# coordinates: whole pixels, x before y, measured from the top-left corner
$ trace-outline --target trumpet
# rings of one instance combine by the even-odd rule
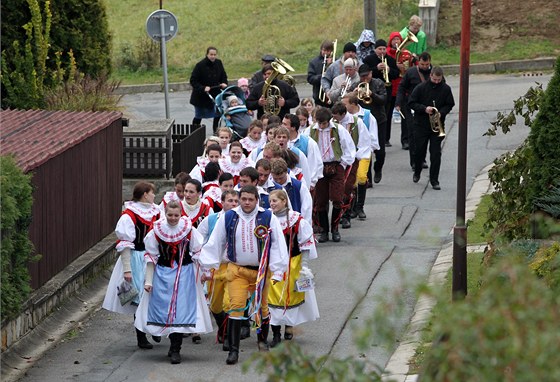
[[[429,119],[431,128],[434,133],[438,133],[438,137],[445,137],[446,135],[441,119],[441,115],[438,110],[435,106],[435,101],[433,101],[433,107],[434,111],[433,113],[429,115]]]
[[[391,86],[391,83],[389,79],[389,68],[387,63],[387,59],[385,55],[382,55],[381,61],[384,65],[385,68],[382,71],[383,79],[385,83],[386,88],[387,87]]]
[[[320,101],[324,103],[328,100],[326,94],[326,93],[321,84],[320,85],[318,97]],[[328,56],[326,55],[325,54],[323,61],[323,65],[322,70],[321,79],[325,76],[327,68],[328,68],[327,64],[327,60]],[[337,45],[337,40],[336,38],[333,42],[334,47],[333,48],[331,64],[335,61],[335,57]]]
[[[369,83],[367,82],[362,82],[358,84],[357,89],[357,98],[365,104],[371,104],[373,100],[371,96],[371,91],[369,87]]]
[[[345,96],[349,89],[351,82],[351,77],[348,75],[347,74],[344,83],[341,88],[341,92],[340,96],[341,98]]]

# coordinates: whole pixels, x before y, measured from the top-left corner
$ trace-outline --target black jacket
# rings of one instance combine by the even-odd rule
[[[319,92],[321,84],[322,73],[324,61],[324,56],[320,55],[311,60],[308,65],[307,82],[312,85],[313,89],[313,98],[316,104],[322,106],[328,106],[319,100]]]
[[[395,103],[396,107],[397,106],[403,107],[407,105],[409,95],[411,94],[414,88],[418,85],[423,82],[420,73],[424,76],[424,81],[429,81],[429,79],[431,68],[427,70],[420,70],[418,66],[413,66],[408,69],[404,75],[400,83],[397,91],[397,95]]]
[[[377,64],[381,63],[381,59],[374,53],[369,55],[364,59],[364,63],[370,67],[372,71],[372,77],[380,79],[384,81],[383,75],[381,71],[377,69]],[[395,59],[387,55],[385,55],[386,60],[389,67],[389,71],[388,75],[389,81],[399,78],[400,72],[397,66]],[[390,88],[390,86],[387,87]]]
[[[387,101],[387,90],[382,80],[373,77],[369,83],[371,94],[372,101],[370,104],[366,104],[360,100],[359,104],[364,108],[370,110],[379,125],[384,124],[387,120],[387,116],[385,110],[385,105]]]
[[[445,127],[445,119],[447,115],[451,111],[455,104],[451,89],[444,81],[436,85],[429,80],[427,81],[416,86],[412,92],[409,98],[408,106],[415,112],[414,117],[415,124],[420,127],[426,128],[430,128],[429,116],[424,109],[429,106],[435,106],[441,115],[441,122]]]
[[[280,110],[279,117],[282,119],[284,115],[290,112],[290,109],[298,106],[300,101],[297,91],[287,83],[276,78],[271,84],[279,87],[281,96],[285,99],[285,105]],[[249,96],[246,101],[246,105],[249,110],[258,110],[257,114],[257,118],[260,118],[264,113],[262,106],[257,103],[262,94],[265,81],[262,81],[254,86]]]
[[[195,106],[208,108],[213,107],[214,103],[208,96],[204,90],[205,86],[209,86],[213,88],[208,92],[215,98],[221,91],[219,85],[222,83],[228,84],[227,76],[221,60],[217,59],[213,62],[206,57],[196,64],[190,78],[190,83],[193,89],[191,94],[190,103]]]

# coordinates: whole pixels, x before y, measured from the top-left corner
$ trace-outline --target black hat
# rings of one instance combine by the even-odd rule
[[[359,66],[358,72],[360,76],[367,75],[372,69],[367,64],[363,64]]]
[[[275,57],[272,55],[267,54],[265,55],[260,59],[265,62],[270,62],[268,63],[275,61]]]
[[[379,40],[376,40],[375,44],[375,48],[377,48],[381,46],[383,46],[387,47],[387,45],[386,41],[382,39],[377,39]]]
[[[349,42],[344,45],[343,53],[348,52],[357,52],[355,44],[351,42]]]

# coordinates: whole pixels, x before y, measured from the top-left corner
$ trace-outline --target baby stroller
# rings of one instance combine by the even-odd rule
[[[232,132],[232,141],[240,140],[245,137],[252,119],[246,107],[246,102],[243,90],[237,86],[229,86],[216,96],[215,101],[216,109],[221,116],[221,118],[227,128],[228,126]],[[235,96],[238,102],[238,106],[231,107],[230,102]]]

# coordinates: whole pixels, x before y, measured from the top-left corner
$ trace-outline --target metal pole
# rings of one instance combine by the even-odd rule
[[[169,105],[168,92],[168,79],[167,72],[166,49],[165,30],[164,17],[167,16],[159,15],[160,25],[161,50],[162,63],[164,83],[165,105],[165,113],[166,119],[170,119]]]
[[[456,212],[456,224],[454,228],[452,296],[453,300],[463,299],[467,294],[467,255],[466,251],[467,239],[467,232],[465,212],[466,196],[466,175],[467,153],[468,111],[469,79],[470,41],[471,7],[471,0],[462,0],[462,21],[460,71],[459,127],[458,140],[458,166],[457,179]]]
[[[376,0],[364,0],[364,29],[370,29],[374,32],[374,36],[377,40],[377,33],[376,29],[377,25],[376,20]]]

